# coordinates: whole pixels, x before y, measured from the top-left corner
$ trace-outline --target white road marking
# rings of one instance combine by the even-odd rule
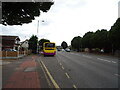
[[[68,74],[66,72],[65,74],[69,80],[69,78],[70,78]]]
[[[110,62],[112,61],[107,60],[103,60],[103,61]]]
[[[61,62],[60,65],[62,65]]]
[[[76,85],[73,85],[74,88],[77,88]]]
[[[112,61],[112,63],[116,63],[118,62]]]
[[[92,58],[92,57],[85,55],[81,55],[84,57],[88,58]]]
[[[120,76],[119,74],[113,74],[116,76]]]
[[[63,71],[64,69],[64,67],[62,66]]]
[[[97,59],[99,60],[108,62],[117,63],[117,62],[104,59],[98,58]]]
[[[105,59],[97,58],[98,60],[102,60],[103,61]]]
[[[111,62],[111,61],[105,59],[97,58],[97,59],[102,61]]]

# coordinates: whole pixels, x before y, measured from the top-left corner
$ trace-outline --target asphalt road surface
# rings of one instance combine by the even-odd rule
[[[48,56],[44,57],[43,55],[40,56],[39,61],[42,65],[45,71],[43,72],[46,72],[46,76],[48,76],[53,84],[57,89],[57,87],[64,88],[118,88],[118,80],[120,77],[120,76],[118,73],[118,59],[117,57],[113,57],[100,55],[88,54],[84,53],[70,52],[60,52],[62,51],[58,52],[57,53],[55,56]],[[48,83],[50,83],[49,81]]]

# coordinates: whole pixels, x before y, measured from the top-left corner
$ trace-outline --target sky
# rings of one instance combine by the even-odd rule
[[[71,44],[71,40],[75,37],[77,36],[81,36],[81,37],[86,33],[90,31],[96,32],[95,31],[103,29],[107,29],[109,31],[112,25],[114,24],[118,17],[118,3],[120,0],[54,0],[54,5],[51,6],[50,10],[46,13],[41,12],[41,13],[40,17],[36,17],[35,20],[32,21],[32,23],[21,25],[23,26],[15,26],[17,25],[11,26],[6,26],[0,25],[0,28],[2,28],[2,33],[0,33],[0,34],[5,35],[12,35],[19,36],[22,42],[23,41],[26,39],[28,39],[33,35],[37,35],[39,39],[39,40],[45,38],[43,39],[48,39],[52,42],[56,42],[56,45],[61,45],[61,44],[64,40],[69,45]],[[38,20],[39,22],[39,29],[38,26]],[[37,32],[38,29],[38,34]]]

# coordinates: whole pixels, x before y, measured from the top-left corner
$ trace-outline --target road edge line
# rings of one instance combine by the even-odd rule
[[[49,87],[51,88],[52,86],[50,83],[50,82],[47,75],[46,74],[44,68],[40,62],[38,59],[38,61],[45,75],[45,77],[47,81]]]
[[[42,61],[40,61],[44,68],[50,79],[55,87],[56,88],[60,88],[56,82],[53,78],[52,76],[45,65]]]

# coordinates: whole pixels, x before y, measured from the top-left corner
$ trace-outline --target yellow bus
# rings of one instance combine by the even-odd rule
[[[44,56],[47,55],[53,55],[53,57],[56,53],[56,46],[54,42],[47,42],[43,43],[43,52]]]

